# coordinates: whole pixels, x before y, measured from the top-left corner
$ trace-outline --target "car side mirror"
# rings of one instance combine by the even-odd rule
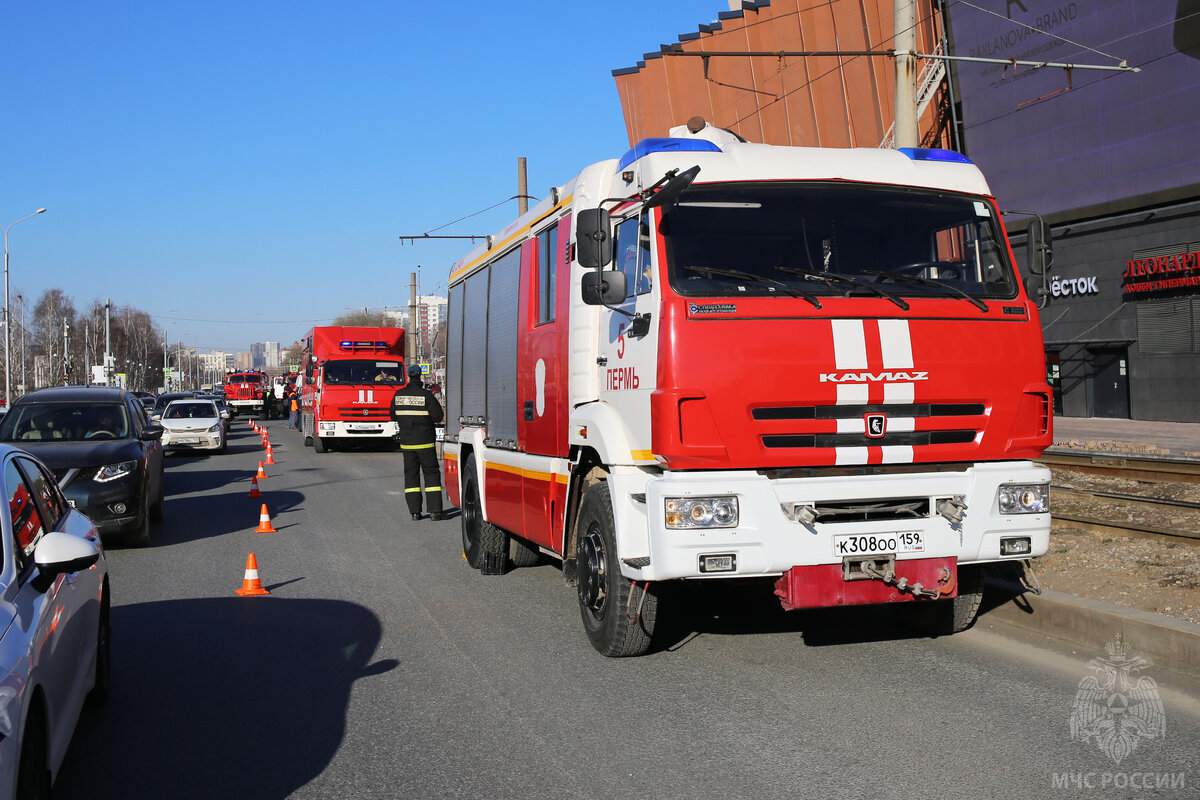
[[[152,422],[143,428],[139,438],[146,441],[151,441],[160,439],[164,433],[164,429],[159,422]]]
[[[97,563],[100,556],[100,551],[96,544],[85,538],[61,532],[49,532],[42,536],[34,551],[34,559],[42,576],[49,579],[61,574],[76,572],[86,569]]]

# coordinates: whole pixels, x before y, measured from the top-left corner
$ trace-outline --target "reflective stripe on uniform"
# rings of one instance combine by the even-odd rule
[[[405,488],[405,493],[419,492],[422,491],[420,488]]]
[[[423,490],[427,492],[431,491],[436,492],[440,492],[442,488],[443,487],[437,486],[435,487],[427,487]]]
[[[401,450],[407,450],[426,449],[435,447],[435,443],[427,443],[429,444],[409,445],[401,445]]]

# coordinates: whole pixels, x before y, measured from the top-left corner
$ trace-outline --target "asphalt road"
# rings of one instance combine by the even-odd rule
[[[1071,740],[1070,719],[1078,688],[1098,653],[1063,654],[999,636],[983,625],[958,636],[933,639],[907,634],[885,608],[783,613],[766,584],[682,586],[674,595],[674,620],[654,653],[638,659],[607,660],[593,651],[581,628],[575,597],[553,561],[495,578],[469,569],[461,555],[459,520],[410,522],[404,504],[401,454],[363,451],[317,455],[280,421],[270,422],[277,464],[268,468],[261,501],[245,497],[263,450],[240,419],[227,455],[168,457],[166,522],[153,528],[154,545],[143,550],[111,545],[114,684],[108,706],[85,712],[54,789],[58,798],[566,798],[1193,797],[1200,796],[1200,700],[1150,669],[1166,719],[1166,735],[1140,739],[1119,764],[1094,741]],[[269,597],[236,597],[249,553],[254,551]],[[264,501],[277,533],[255,534]],[[1123,696],[1109,699],[1115,710],[1138,704]]]

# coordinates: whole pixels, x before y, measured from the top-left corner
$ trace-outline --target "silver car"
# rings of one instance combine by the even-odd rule
[[[89,518],[68,503],[49,469],[31,455],[8,445],[0,445],[0,486],[10,510],[2,516],[3,561],[0,565],[0,632],[0,797],[46,797],[64,758],[84,703],[101,704],[107,699],[111,677],[108,570],[99,535]]]

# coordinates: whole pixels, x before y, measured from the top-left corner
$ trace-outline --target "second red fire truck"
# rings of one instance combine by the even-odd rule
[[[404,359],[404,329],[391,327],[324,326],[311,329],[303,338],[301,423],[306,445],[313,445],[317,453],[323,453],[341,443],[370,441],[390,442],[397,433],[396,423],[390,419],[390,408],[394,394],[406,381]]]
[[[1049,539],[1049,471],[1033,461],[1051,441],[1052,409],[1037,307],[1025,293],[996,203],[980,171],[957,152],[922,149],[819,149],[748,144],[709,126],[694,135],[644,140],[620,158],[593,164],[452,267],[449,294],[445,481],[451,500],[462,507],[463,550],[470,565],[492,574],[548,554],[562,560],[566,580],[576,585],[583,626],[595,649],[609,656],[638,655],[650,646],[662,581],[770,577],[785,609],[900,602],[912,620],[935,632],[953,632],[971,624],[979,606],[986,563],[1044,555]]]

